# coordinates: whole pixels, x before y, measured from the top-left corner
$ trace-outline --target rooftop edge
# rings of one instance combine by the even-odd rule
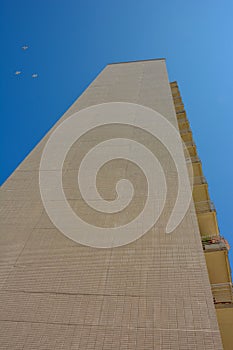
[[[107,66],[111,65],[122,64],[132,63],[141,62],[155,61],[160,60],[167,60],[164,58],[154,58],[156,59],[152,59],[136,60],[128,61],[116,62],[108,63]]]

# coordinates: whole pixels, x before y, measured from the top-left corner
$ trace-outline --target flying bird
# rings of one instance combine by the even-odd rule
[[[23,72],[20,71],[15,71],[15,75],[19,75]]]
[[[35,72],[33,75],[32,73],[32,78],[37,78],[38,76],[37,72],[36,74]]]
[[[20,48],[23,48],[21,49],[25,51],[30,47],[28,45],[25,45]]]

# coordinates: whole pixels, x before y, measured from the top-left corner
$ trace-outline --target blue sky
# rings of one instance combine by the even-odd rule
[[[203,1],[171,0],[158,1],[154,0],[97,0],[39,0],[2,0],[0,13],[1,33],[1,54],[0,58],[1,88],[1,165],[0,184],[4,181],[59,118],[103,68],[107,63],[131,60],[166,57],[170,81],[177,80],[179,85],[209,186],[211,196],[216,205],[220,230],[233,246],[233,220],[232,209],[233,188],[232,184],[233,172],[232,156],[233,144],[233,94],[232,90],[233,78],[233,45],[232,34],[233,0],[207,0]],[[19,48],[26,43],[31,46],[25,53]],[[30,77],[35,71],[40,75],[36,80]],[[16,70],[22,70],[22,75],[18,76],[13,75]],[[233,249],[231,249],[231,260],[233,263]]]

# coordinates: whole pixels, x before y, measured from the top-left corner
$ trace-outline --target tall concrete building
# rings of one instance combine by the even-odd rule
[[[169,83],[164,59],[109,64],[78,99],[3,185],[1,191],[1,250],[0,287],[0,349],[17,349],[126,350],[175,349],[192,350],[231,349],[232,339],[231,331],[233,319],[232,288],[227,243],[219,234],[215,210],[209,198],[208,190],[179,91],[176,82]],[[64,194],[73,213],[89,225],[86,230],[76,229],[80,242],[60,230],[57,222],[66,215],[61,206],[61,197],[52,200],[54,221],[42,201],[39,180],[42,153],[52,136],[71,116],[87,107],[104,104],[109,108],[107,113],[114,114],[117,109],[116,102],[125,103],[128,116],[132,117],[132,125],[112,121],[90,129],[74,142],[65,156],[61,175]],[[135,189],[131,202],[126,204],[124,210],[108,212],[96,210],[84,200],[77,179],[81,164],[86,154],[102,141],[122,139],[122,147],[107,146],[100,156],[108,152],[110,148],[116,153],[120,150],[120,156],[110,160],[100,167],[95,181],[101,198],[113,203],[116,199],[116,183],[123,178],[129,180]],[[97,227],[105,232],[107,238],[113,228],[122,227],[139,216],[147,202],[149,185],[143,168],[123,156],[125,149],[151,169],[150,158],[153,153],[162,167],[166,178],[166,201],[162,201],[163,194],[159,188],[153,193],[151,215],[163,204],[158,221],[153,225],[148,225],[149,216],[143,218],[139,228],[148,228],[144,234],[133,239],[134,231],[128,232],[125,237],[132,237],[128,241],[101,247],[94,237],[91,244],[84,244],[89,235],[88,227]],[[146,121],[146,110],[154,111],[164,118],[163,123],[170,126],[171,132],[163,136],[169,143],[175,129],[180,134],[189,152],[193,170],[193,199],[172,233],[165,232],[180,190],[186,203],[188,189],[179,182],[178,168],[168,146],[163,144],[161,136],[155,137],[150,132],[150,122],[144,129],[139,127],[141,120]],[[48,180],[42,181],[46,194],[58,186],[53,165],[60,152],[58,143],[52,155],[51,166],[42,168],[42,174],[48,173]],[[186,160],[187,154],[178,146],[175,153],[178,160]],[[148,158],[140,155],[138,144],[149,151]],[[89,172],[83,186],[89,189]],[[182,204],[178,209],[178,217],[183,209]],[[96,119],[101,114],[97,106]]]

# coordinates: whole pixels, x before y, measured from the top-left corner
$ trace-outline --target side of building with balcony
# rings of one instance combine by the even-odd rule
[[[230,266],[228,256],[229,244],[220,233],[217,220],[216,208],[210,198],[207,182],[203,174],[201,161],[198,155],[196,146],[192,134],[190,126],[184,107],[177,82],[171,82],[170,85],[177,117],[181,137],[185,144],[188,150],[193,169],[193,197],[199,226],[200,236],[204,252],[215,306],[224,349],[231,350],[233,342],[233,299],[232,280]]]

